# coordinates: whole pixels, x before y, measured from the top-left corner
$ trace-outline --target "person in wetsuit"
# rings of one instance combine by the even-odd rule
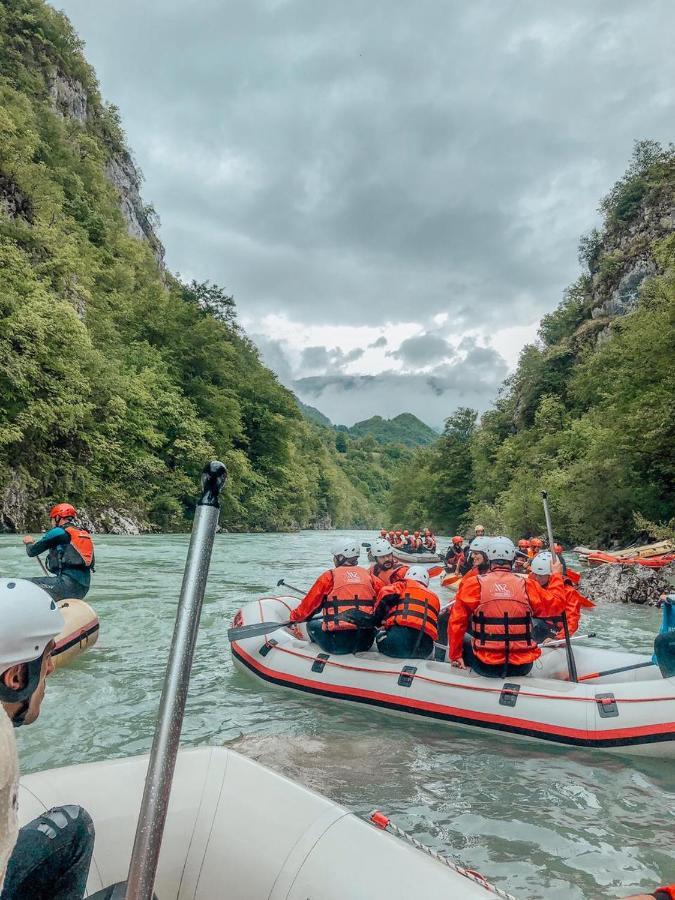
[[[83,599],[88,593],[95,563],[93,543],[89,531],[74,524],[78,512],[72,505],[65,503],[55,505],[50,512],[51,529],[36,541],[29,534],[23,538],[28,557],[36,557],[47,550],[46,568],[52,574],[48,576],[36,577],[30,580],[47,590],[54,600],[70,598]]]

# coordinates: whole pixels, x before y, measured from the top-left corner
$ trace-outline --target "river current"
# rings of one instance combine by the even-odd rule
[[[183,745],[227,744],[303,782],[363,816],[378,807],[419,839],[458,858],[519,898],[612,898],[675,880],[675,766],[672,761],[615,755],[516,741],[500,735],[475,734],[439,724],[410,722],[366,707],[352,707],[272,689],[233,669],[226,632],[235,610],[249,600],[273,592],[279,577],[304,587],[329,565],[333,532],[302,532],[297,534],[217,535],[182,736]],[[88,600],[100,616],[101,632],[97,646],[51,678],[42,714],[37,724],[17,732],[23,772],[69,764],[144,753],[150,746],[188,542],[186,534],[133,537],[100,536],[96,541],[97,568]],[[597,631],[595,643],[650,653],[660,616],[657,610],[608,604],[585,615],[581,630]],[[36,561],[28,559],[17,535],[0,537],[0,575],[22,577],[39,574]],[[348,532],[363,541],[373,534]]]

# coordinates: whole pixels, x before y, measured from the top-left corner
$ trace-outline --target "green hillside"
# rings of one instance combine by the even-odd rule
[[[424,505],[421,517],[453,532],[478,519],[491,530],[518,534],[542,533],[544,526],[539,489],[548,488],[556,532],[562,539],[585,543],[603,543],[644,533],[659,533],[675,524],[675,417],[672,412],[675,382],[675,149],[646,141],[637,144],[628,171],[602,202],[603,228],[581,239],[580,255],[583,271],[556,309],[541,320],[538,342],[523,349],[516,373],[506,382],[496,405],[477,422],[475,413],[461,409],[447,421],[444,435],[435,446],[420,453],[414,464],[415,478],[400,479],[392,492],[392,518],[397,521],[420,519],[407,513],[412,506]]]
[[[234,301],[213,284],[183,283],[164,269],[154,210],[143,203],[139,191],[140,177],[125,144],[117,109],[102,102],[94,74],[66,17],[38,0],[14,0],[0,8],[0,344],[0,528],[14,530],[39,527],[51,502],[66,499],[84,507],[93,520],[109,507],[165,529],[182,529],[188,524],[198,472],[206,459],[216,456],[227,462],[231,476],[223,502],[222,525],[232,528],[281,529],[318,525],[377,526],[393,463],[378,445],[367,447],[351,440],[342,453],[336,448],[334,435],[303,420],[295,399],[261,363],[256,350],[237,323]]]
[[[438,433],[428,426],[414,415],[409,413],[403,413],[389,420],[376,415],[366,420],[355,423],[348,431],[352,436],[361,437],[371,434],[380,444],[397,443],[407,447],[415,447],[429,445],[438,439]]]

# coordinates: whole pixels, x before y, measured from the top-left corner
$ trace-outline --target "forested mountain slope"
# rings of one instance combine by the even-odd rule
[[[424,446],[433,443],[438,437],[438,433],[411,413],[402,413],[390,419],[385,419],[380,416],[374,416],[370,418],[356,423],[346,430],[353,436],[359,437],[370,434],[379,442],[384,444],[393,443],[398,443],[408,447]]]
[[[641,530],[658,534],[659,528],[644,522],[672,524],[675,513],[675,416],[675,149],[646,141],[637,144],[628,171],[602,202],[603,228],[582,239],[579,253],[584,272],[565,294],[558,308],[541,320],[538,342],[523,349],[517,370],[505,384],[494,407],[476,424],[476,414],[463,409],[447,420],[443,438],[416,459],[414,479],[401,479],[393,489],[391,514],[396,521],[410,521],[411,511],[452,532],[478,519],[488,528],[517,535],[543,532],[544,523],[539,488],[548,488],[557,533],[566,540],[594,543],[630,538]]]
[[[395,462],[378,445],[349,440],[341,452],[336,451],[334,434],[303,420],[295,399],[260,362],[256,349],[237,325],[233,299],[212,284],[183,283],[163,269],[163,250],[155,232],[155,211],[143,204],[139,191],[140,177],[125,144],[116,109],[102,102],[94,74],[67,19],[39,0],[13,0],[0,6],[0,271],[0,529],[38,528],[51,502],[63,499],[85,507],[95,522],[109,506],[164,529],[181,529],[188,521],[198,473],[206,458],[221,457],[231,470],[221,520],[225,527],[267,529],[330,525],[376,525]]]

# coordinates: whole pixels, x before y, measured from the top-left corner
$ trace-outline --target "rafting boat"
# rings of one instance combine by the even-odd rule
[[[656,556],[644,557],[618,557],[613,554],[600,551],[596,551],[590,554],[585,558],[590,567],[596,567],[605,564],[628,565],[640,565],[652,568],[661,568],[666,566],[675,561],[675,553],[670,553]]]
[[[411,564],[419,564],[423,565],[437,563],[439,562],[439,557],[437,553],[428,552],[420,553],[409,553],[398,549],[394,549],[393,554],[395,559],[401,562]]]
[[[226,895],[231,900],[305,900],[311,896],[325,900],[409,900],[414,897],[450,896],[462,900],[489,900],[497,895],[488,887],[429,856],[414,847],[359,818],[324,797],[224,747],[203,747],[178,753],[155,887],[160,900],[215,900]],[[95,821],[96,839],[87,888],[90,894],[126,878],[149,758],[135,757],[54,769],[24,776],[19,787],[19,813],[23,824],[64,802],[84,806]]]
[[[365,704],[389,712],[401,713],[456,725],[571,746],[617,750],[644,755],[675,757],[675,677],[663,678],[657,665],[649,665],[651,657],[577,644],[573,644],[578,676],[641,663],[647,664],[635,670],[578,683],[570,682],[565,648],[545,648],[528,677],[486,678],[468,670],[459,670],[442,661],[393,659],[374,651],[347,655],[329,655],[309,640],[304,624],[299,628],[306,639],[300,640],[283,627],[262,636],[233,640],[231,647],[236,666],[268,684],[336,700]],[[236,613],[233,626],[286,621],[299,599],[288,597],[267,597],[248,604]]]
[[[61,633],[57,636],[52,656],[55,668],[59,668],[67,665],[86,650],[94,646],[99,636],[99,619],[92,607],[83,600],[77,599],[68,599],[57,602],[65,621],[65,625]]]

